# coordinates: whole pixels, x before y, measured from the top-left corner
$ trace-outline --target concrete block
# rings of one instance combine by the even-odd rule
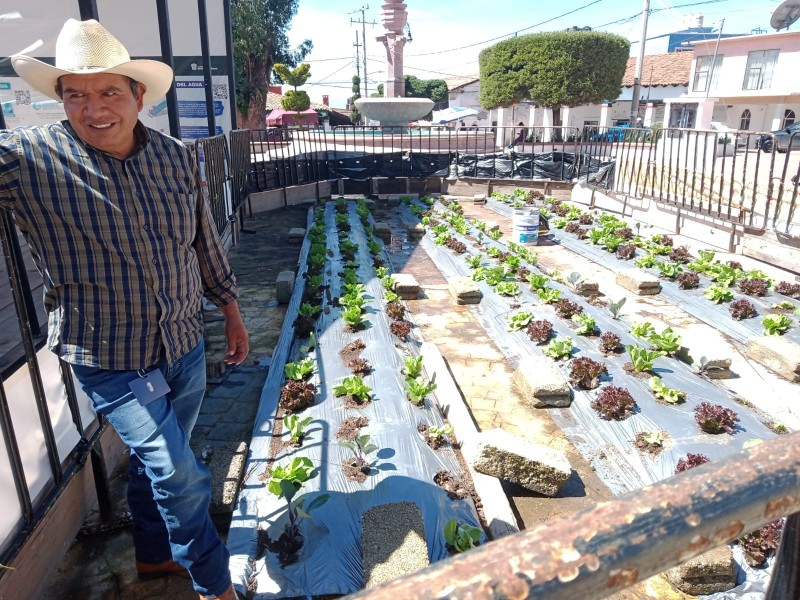
[[[289,303],[293,290],[295,278],[295,273],[292,271],[283,271],[278,274],[276,281],[276,298],[279,303],[284,304]]]
[[[403,300],[414,300],[419,298],[420,287],[413,275],[405,273],[400,273],[398,274],[393,274],[394,284],[394,292],[400,296]]]
[[[476,204],[486,204],[487,200],[486,194],[482,193],[478,193],[480,194],[475,194],[472,198],[473,203]]]
[[[211,475],[211,497],[210,512],[215,513],[232,513],[249,446],[244,442],[236,441],[234,442],[211,442],[207,444],[200,450],[198,458],[208,467]]]
[[[303,228],[299,228],[291,228],[288,233],[288,239],[290,243],[302,243],[305,236],[306,230]]]
[[[780,376],[792,382],[800,382],[800,346],[789,340],[779,335],[769,335],[751,339],[748,343],[745,354],[750,358],[769,368]]]
[[[521,396],[523,404],[531,408],[566,407],[570,406],[572,401],[570,387],[564,376],[554,365],[552,360],[541,357],[533,357],[526,359],[524,366],[516,370],[512,377],[512,382]]]
[[[736,573],[731,548],[725,545],[703,554],[677,567],[667,570],[666,576],[670,583],[686,594],[697,595],[704,595],[727,591],[736,587]]]
[[[469,277],[458,277],[453,279],[449,280],[449,290],[451,295],[459,305],[476,304],[480,303],[481,299],[480,285]]]
[[[690,365],[699,365],[703,357],[705,357],[704,368],[704,375],[710,379],[729,379],[733,377],[731,369],[732,360],[730,357],[724,358],[721,353],[725,350],[712,346],[697,347],[694,351],[690,348],[686,346],[681,346],[675,354],[677,358]]]
[[[426,228],[420,223],[407,223],[407,229],[408,237],[414,239],[422,238],[425,234]]]
[[[506,480],[547,496],[556,496],[571,474],[571,465],[564,453],[546,446],[533,443],[523,438],[500,429],[495,429],[479,433],[475,438],[476,445],[467,451],[471,456],[470,464],[476,471]]]
[[[582,296],[591,296],[599,294],[599,285],[597,282],[589,281],[584,280],[579,282],[575,285],[570,287],[578,294]]]
[[[392,235],[391,229],[388,223],[384,222],[375,222],[373,226],[373,234],[377,237],[381,239],[385,244],[390,244]]]
[[[616,283],[626,289],[640,295],[655,295],[660,293],[661,285],[657,277],[641,270],[637,269],[625,269],[618,272],[616,276]]]
[[[399,502],[374,506],[362,514],[362,537],[361,546],[364,574],[365,588],[370,589],[397,578],[417,571],[429,565],[429,558],[425,536],[423,515],[418,506],[411,502]]]

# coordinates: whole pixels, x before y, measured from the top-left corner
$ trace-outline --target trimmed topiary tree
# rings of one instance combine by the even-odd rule
[[[298,91],[297,87],[302,86],[310,76],[310,64],[304,63],[295,69],[291,69],[283,63],[277,63],[273,66],[273,70],[283,81],[295,89],[287,91],[281,101],[281,105],[284,110],[291,111],[302,111],[307,110],[310,106],[310,99],[307,93],[303,91]]]
[[[563,31],[531,34],[505,40],[483,50],[479,55],[480,75],[480,103],[485,108],[504,106],[529,98],[547,107],[570,106],[599,103],[605,99],[614,99],[618,97],[629,54],[630,42],[621,36],[593,31]]]

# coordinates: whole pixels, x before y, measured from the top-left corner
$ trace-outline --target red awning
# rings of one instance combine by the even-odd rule
[[[319,123],[318,114],[312,109],[308,109],[304,111],[287,111],[283,109],[273,109],[267,117],[267,126],[276,126],[283,125],[287,126],[296,125],[315,125]]]

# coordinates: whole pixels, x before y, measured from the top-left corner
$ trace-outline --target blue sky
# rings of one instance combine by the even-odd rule
[[[479,50],[512,36],[516,30],[522,34],[587,26],[621,35],[633,41],[640,39],[642,2],[638,0],[567,0],[560,2],[544,2],[532,0],[405,0],[413,41],[405,46],[405,73],[425,79],[477,74]],[[314,49],[308,57],[312,75],[304,88],[315,102],[320,102],[323,94],[328,94],[333,107],[344,107],[356,69],[356,31],[362,44],[362,26],[350,22],[361,20],[360,8],[369,2],[343,1],[301,0],[289,34],[290,42],[296,44],[307,38],[313,41]],[[780,0],[650,0],[649,37],[683,29],[692,15],[703,14],[705,26],[717,28],[724,18],[723,33],[746,33],[758,27],[770,31],[769,21],[772,11],[780,4]],[[370,93],[385,79],[385,52],[382,45],[374,39],[383,32],[380,22],[381,0],[373,0],[365,12],[366,21],[378,23],[366,26],[367,73]],[[658,50],[654,40],[645,48],[648,54]],[[633,44],[631,53],[638,54],[638,44]]]

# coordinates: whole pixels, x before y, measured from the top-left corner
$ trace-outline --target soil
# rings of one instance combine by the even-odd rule
[[[294,322],[295,336],[299,338],[304,338],[309,336],[314,330],[316,319],[315,317],[298,316]]]
[[[343,471],[347,479],[359,483],[363,483],[366,479],[370,471],[370,466],[366,461],[360,458],[353,458],[348,460],[342,464]]]
[[[646,432],[638,432],[634,441],[636,448],[652,456],[657,456],[666,448],[668,436],[665,432],[662,432],[662,445],[651,444],[644,440],[643,438]]]
[[[341,422],[336,434],[337,439],[353,441],[359,434],[361,429],[369,425],[369,421],[368,417],[362,416],[356,417],[349,417]]]
[[[440,487],[445,490],[451,499],[464,499],[471,494],[464,484],[447,470],[443,470],[436,473],[434,477],[434,482]]]
[[[339,397],[342,399],[344,408],[351,409],[359,409],[369,405],[371,401],[369,400],[363,402],[355,396],[351,395],[344,395]]]
[[[360,338],[344,346],[339,352],[339,356],[345,364],[349,364],[353,360],[360,357],[361,353],[365,347],[364,343]]]
[[[354,375],[365,376],[372,371],[372,367],[368,360],[358,357],[360,358],[355,358],[347,362],[346,365]]]
[[[631,376],[635,377],[639,379],[649,379],[655,374],[650,371],[636,371],[633,366],[633,363],[627,361],[623,366],[623,370]]]
[[[417,429],[423,436],[428,446],[435,450],[440,448],[445,445],[447,441],[444,436],[430,436],[428,433],[428,427],[425,423],[420,423]]]

